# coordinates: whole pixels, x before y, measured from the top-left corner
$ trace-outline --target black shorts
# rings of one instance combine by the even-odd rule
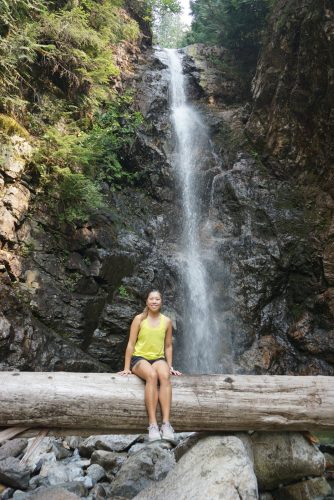
[[[148,361],[151,365],[157,361],[162,360],[166,361],[164,357],[160,357],[160,358],[149,360],[151,359],[147,359],[141,356],[132,356],[130,363],[130,369],[132,369],[140,360],[144,360]]]

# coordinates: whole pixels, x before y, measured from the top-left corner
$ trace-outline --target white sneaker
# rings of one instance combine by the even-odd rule
[[[148,428],[148,440],[152,442],[153,441],[161,440],[161,435],[157,424],[150,424]]]
[[[166,423],[163,423],[161,427],[162,439],[163,439],[170,441],[175,441],[174,430],[169,422]]]

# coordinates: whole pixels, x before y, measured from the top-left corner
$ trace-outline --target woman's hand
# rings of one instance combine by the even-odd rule
[[[125,369],[117,373],[118,374],[123,376],[132,374],[132,373],[130,369]]]
[[[170,374],[173,375],[180,376],[183,374],[180,371],[176,370],[172,367],[170,367]]]

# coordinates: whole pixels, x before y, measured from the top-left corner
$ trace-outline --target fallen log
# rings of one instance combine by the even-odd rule
[[[177,431],[194,431],[301,430],[334,429],[334,377],[318,376],[269,376],[247,375],[210,375],[192,376],[172,377],[173,392],[172,423]],[[76,434],[88,429],[93,434],[103,434],[119,432],[140,432],[146,430],[147,420],[144,402],[144,383],[134,375],[122,376],[117,374],[50,372],[0,372],[0,427],[61,428]]]

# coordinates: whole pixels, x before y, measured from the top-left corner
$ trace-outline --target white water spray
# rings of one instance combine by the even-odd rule
[[[183,268],[183,278],[185,287],[184,312],[183,369],[190,373],[215,373],[223,371],[222,360],[224,354],[221,350],[221,328],[217,323],[215,312],[212,303],[212,292],[208,283],[207,272],[205,266],[206,254],[208,250],[201,241],[199,230],[201,219],[201,197],[200,180],[203,173],[203,166],[208,154],[213,155],[207,129],[199,114],[191,105],[187,103],[181,55],[175,49],[165,49],[171,76],[170,86],[171,96],[171,117],[175,134],[176,144],[172,161],[178,177],[181,193],[183,212],[183,242],[182,255],[184,263]]]

